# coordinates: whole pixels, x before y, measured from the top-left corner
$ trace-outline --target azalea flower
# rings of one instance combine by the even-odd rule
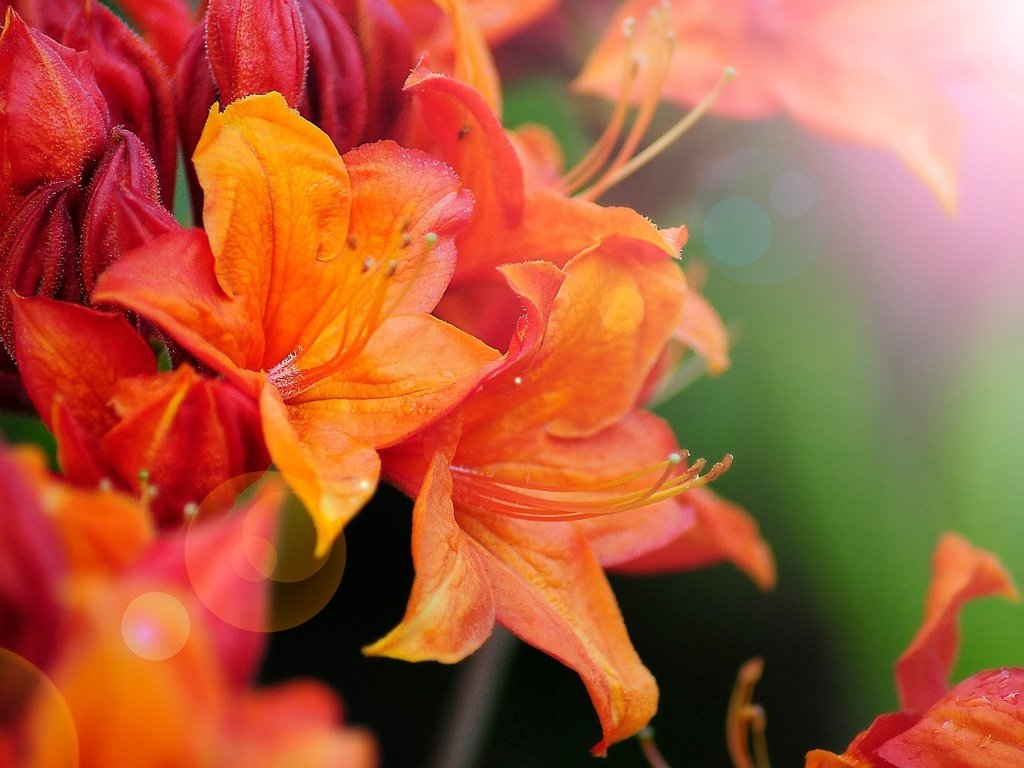
[[[257,399],[268,450],[276,466],[289,477],[316,520],[323,550],[375,490],[379,469],[376,449],[399,442],[443,415],[473,389],[496,355],[490,348],[428,314],[446,287],[454,262],[453,236],[469,213],[469,198],[460,192],[450,171],[437,161],[386,143],[361,147],[341,158],[328,137],[291,110],[279,94],[245,98],[212,113],[194,160],[205,193],[204,230],[179,230],[138,249],[103,273],[92,298],[97,302],[118,305],[146,317],[198,359]]]
[[[934,556],[932,581],[927,598],[924,621],[918,633],[896,663],[895,674],[901,711],[880,716],[839,755],[820,749],[807,753],[806,768],[921,768],[938,765],[977,768],[1024,765],[1024,668],[1008,668],[978,672],[951,689],[947,685],[958,647],[957,615],[964,604],[976,597],[997,594],[1018,601],[1020,596],[1007,573],[993,554],[977,549],[956,534],[945,534]]]
[[[199,599],[182,563],[184,535],[154,540],[152,525],[138,503],[113,491],[78,490],[49,476],[37,451],[13,454],[0,452],[0,497],[7,501],[2,542],[5,563],[16,557],[23,567],[3,573],[0,585],[3,647],[32,655],[0,654],[0,678],[5,706],[15,702],[0,731],[0,753],[19,766],[84,765],[295,766],[299,768],[369,768],[377,763],[373,740],[362,730],[342,727],[340,706],[332,694],[318,684],[300,681],[258,691],[249,687],[262,652],[265,635],[238,630],[217,618]],[[234,590],[224,597],[264,611],[266,582],[232,575],[239,561],[230,557],[240,520],[272,535],[273,509],[252,507],[236,515],[198,524],[191,534],[207,565],[202,578]],[[27,648],[21,641],[46,630],[48,640]],[[20,596],[32,595],[33,611],[17,613]],[[24,692],[19,700],[11,699],[16,681]],[[125,750],[125,734],[131,734],[131,750]],[[13,635],[7,617],[17,617]]]
[[[954,37],[959,26],[959,4],[945,0],[807,2],[803,0],[671,0],[668,17],[676,45],[663,91],[665,98],[692,106],[714,88],[726,67],[734,67],[739,76],[716,98],[712,112],[733,119],[766,119],[782,113],[811,130],[833,138],[883,148],[896,154],[932,191],[947,211],[955,210],[961,119],[943,91],[943,79],[962,65],[962,44]],[[579,90],[599,93],[611,99],[647,98],[622,88],[623,61],[651,59],[651,53],[633,40],[643,40],[649,26],[664,15],[655,0],[630,0],[621,6],[602,41],[593,51],[575,85]],[[633,36],[621,33],[626,21],[636,27]]]

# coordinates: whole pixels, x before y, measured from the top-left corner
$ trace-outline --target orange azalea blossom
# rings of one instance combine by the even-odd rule
[[[666,423],[635,406],[647,376],[669,338],[682,307],[686,284],[666,243],[614,235],[560,267],[541,261],[503,266],[500,270],[525,307],[501,369],[440,425],[384,454],[386,477],[411,495],[418,491],[413,523],[413,550],[416,578],[406,614],[400,625],[366,652],[410,660],[457,661],[481,646],[497,620],[526,641],[579,672],[600,718],[604,736],[592,751],[598,754],[644,727],[656,711],[657,686],[633,649],[601,566],[632,561],[675,540],[693,526],[691,511],[674,500],[679,494],[716,476],[725,466],[717,465],[702,477],[703,460],[688,468]]]
[[[538,157],[525,148],[520,136],[509,134],[481,95],[470,85],[421,67],[412,73],[406,86],[410,99],[400,137],[403,143],[429,151],[454,167],[476,202],[469,225],[458,235],[459,260],[453,280],[437,309],[439,315],[497,347],[506,347],[514,326],[520,300],[497,265],[537,260],[563,266],[578,254],[610,238],[629,237],[667,255],[676,255],[686,240],[686,229],[657,231],[643,216],[628,208],[610,208],[567,196],[553,185],[553,177],[537,169]],[[772,555],[753,521],[739,509],[706,490],[683,493],[678,501],[687,520],[696,515],[696,526],[660,550],[635,562],[619,561],[616,567],[636,573],[681,569],[726,560],[732,561],[764,589],[774,585],[775,571]],[[639,399],[645,402],[686,350],[693,350],[705,360],[709,371],[717,374],[728,366],[728,338],[716,310],[681,278],[677,287],[685,293],[670,347],[660,354]],[[672,324],[669,314],[661,319]]]
[[[47,558],[55,556],[63,567],[50,582],[33,584],[39,595],[57,594],[62,612],[54,633],[56,652],[32,662],[4,651],[0,657],[0,694],[7,714],[0,738],[14,765],[35,768],[72,764],[91,767],[173,765],[200,768],[293,766],[301,768],[370,768],[378,763],[372,737],[359,729],[341,727],[341,707],[328,689],[311,682],[295,682],[257,691],[248,687],[262,653],[265,635],[235,629],[221,621],[202,604],[184,573],[182,535],[155,541],[150,522],[138,502],[112,491],[84,491],[50,478],[39,452],[0,453],[0,496],[16,501],[10,510],[21,522],[43,529]],[[253,525],[253,513],[200,524],[191,532],[208,567],[201,577],[235,590],[224,597],[263,610],[266,582],[240,580],[230,571],[239,520]],[[253,509],[269,536],[272,509]],[[8,614],[11,594],[5,589],[0,594],[4,616]],[[14,700],[14,680],[22,681],[22,700]],[[132,734],[131,750],[125,751],[125,734]],[[30,619],[49,622],[44,613]]]
[[[264,435],[272,461],[285,474],[315,518],[321,553],[374,491],[380,472],[376,449],[402,441],[442,415],[472,390],[498,356],[494,350],[429,314],[448,284],[455,260],[453,237],[469,215],[470,201],[449,169],[432,158],[385,143],[363,146],[340,157],[328,137],[289,108],[279,93],[245,98],[212,113],[193,159],[205,194],[204,230],[177,231],[140,248],[102,274],[93,295],[94,302],[118,305],[146,317],[202,362],[258,399]]]
[[[642,61],[647,54],[634,41],[643,39],[650,24],[668,6],[676,48],[664,89],[665,97],[686,105],[694,105],[720,80],[724,67],[734,67],[739,74],[713,105],[713,112],[734,119],[766,119],[782,112],[812,130],[834,138],[879,147],[894,153],[929,187],[947,211],[955,210],[961,118],[944,94],[942,80],[962,59],[963,44],[954,37],[959,28],[959,4],[950,0],[841,0],[832,3],[803,0],[674,0],[660,4],[655,0],[630,0],[623,4],[605,37],[592,54],[574,86],[615,99],[622,95],[622,63],[635,56]],[[621,32],[628,18],[636,21],[632,36]]]
[[[956,534],[945,534],[934,556],[933,576],[926,603],[924,623],[894,667],[901,711],[879,716],[868,729],[858,735],[842,755],[816,749],[807,755],[806,768],[928,768],[939,765],[960,768],[1006,768],[1024,765],[1024,668],[1007,668],[980,672],[948,690],[948,678],[954,663],[958,644],[957,618],[962,605],[977,597],[996,594],[1019,601],[1019,595],[1006,571],[992,554],[978,549]]]

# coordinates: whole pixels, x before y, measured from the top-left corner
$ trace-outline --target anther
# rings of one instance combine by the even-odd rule
[[[356,250],[358,243],[357,238],[355,234],[349,234],[346,238],[346,246],[351,250]]]
[[[399,221],[399,231],[402,233],[407,233],[411,229],[412,223],[411,218],[407,216],[403,216]]]
[[[375,259],[371,257],[367,257],[362,263],[361,268],[361,272],[365,273],[369,271],[374,267],[376,263]]]
[[[432,248],[437,245],[439,240],[438,235],[434,232],[427,232],[424,236],[425,243],[428,248]]]
[[[396,260],[392,259],[387,264],[385,273],[388,278],[394,276],[397,271],[400,263]]]
[[[408,234],[403,234],[400,239],[400,248],[405,249],[410,246],[412,242],[412,237]]]

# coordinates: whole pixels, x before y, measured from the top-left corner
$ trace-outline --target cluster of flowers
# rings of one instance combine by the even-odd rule
[[[316,530],[307,557],[320,562],[383,478],[416,499],[411,540],[416,576],[405,619],[366,653],[410,660],[458,661],[480,647],[497,622],[580,673],[604,731],[595,752],[642,729],[656,712],[657,686],[630,643],[604,569],[649,573],[731,560],[765,588],[775,580],[772,556],[748,516],[702,487],[728,464],[689,463],[668,426],[643,407],[680,356],[695,351],[715,370],[727,363],[726,335],[711,307],[688,284],[677,260],[685,230],[661,231],[632,209],[606,207],[568,193],[623,166],[602,147],[570,175],[562,173],[556,143],[540,127],[506,131],[498,115],[500,95],[481,17],[505,33],[545,6],[530,3],[496,18],[461,2],[211,0],[197,21],[176,3],[121,3],[154,48],[99,2],[19,3],[8,9],[0,42],[0,209],[0,336],[8,357],[4,390],[12,404],[22,391],[55,438],[62,478],[50,477],[37,454],[9,451],[0,456],[0,486],[7,502],[2,540],[5,670],[40,681],[0,747],[24,765],[58,765],[60,750],[76,749],[82,765],[124,765],[124,734],[132,733],[133,762],[140,765],[367,765],[374,759],[367,735],[340,727],[337,702],[315,684],[249,691],[271,618],[267,559],[280,539],[282,483],[302,502]],[[180,141],[198,229],[183,227],[171,213]],[[232,512],[233,494],[255,477],[257,492]]]
[[[313,529],[302,556],[320,568],[343,530],[385,479],[414,499],[411,547],[416,574],[404,619],[365,652],[408,660],[460,661],[481,646],[497,622],[580,673],[602,725],[596,755],[647,726],[657,707],[657,686],[631,645],[604,571],[650,573],[731,561],[765,589],[775,582],[773,557],[747,514],[703,487],[729,464],[690,463],[668,425],[644,408],[682,355],[697,354],[713,372],[728,365],[727,337],[714,310],[688,283],[677,261],[685,229],[660,230],[633,209],[600,206],[594,200],[636,165],[634,154],[671,68],[672,27],[726,17],[710,2],[680,3],[681,15],[626,5],[641,23],[617,24],[580,83],[620,99],[609,130],[579,165],[565,172],[555,139],[540,126],[505,129],[489,42],[520,28],[555,3],[448,0],[208,0],[196,15],[182,0],[121,0],[121,18],[95,0],[20,0],[8,8],[0,41],[0,332],[4,404],[31,406],[56,437],[59,478],[33,449],[0,451],[0,712],[0,765],[368,766],[377,762],[371,736],[343,724],[335,696],[314,682],[253,689],[267,631],[281,625],[269,588],[283,563],[291,497],[300,499]],[[1020,669],[984,674],[945,694],[957,609],[970,596],[1012,588],[992,558],[952,539],[943,546],[927,624],[899,667],[905,713],[881,719],[841,757],[812,752],[810,766],[921,766],[920,755],[1004,718],[1009,751],[1022,727],[1017,701],[999,693],[1023,681]],[[931,141],[897,142],[909,162],[950,202],[950,175]],[[806,106],[781,78],[754,89],[763,113]],[[181,179],[188,185],[196,228],[182,226],[169,209]],[[824,16],[813,3],[733,4],[736,20],[756,6]],[[843,123],[863,141],[890,140],[888,122]],[[640,98],[637,122],[620,137],[629,102]],[[739,35],[731,28],[715,32],[726,49]],[[759,36],[778,30],[750,22]]]

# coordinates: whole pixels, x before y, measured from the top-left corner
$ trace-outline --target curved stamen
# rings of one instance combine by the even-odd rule
[[[688,467],[683,454],[675,453],[659,464],[583,487],[535,483],[525,480],[506,480],[469,467],[452,465],[456,499],[471,506],[518,519],[556,521],[578,520],[604,516],[640,508],[673,498],[686,491],[709,483],[726,471],[731,464],[732,456],[728,454],[702,475],[707,462],[701,458]],[[652,483],[649,478],[656,472],[660,473]]]

